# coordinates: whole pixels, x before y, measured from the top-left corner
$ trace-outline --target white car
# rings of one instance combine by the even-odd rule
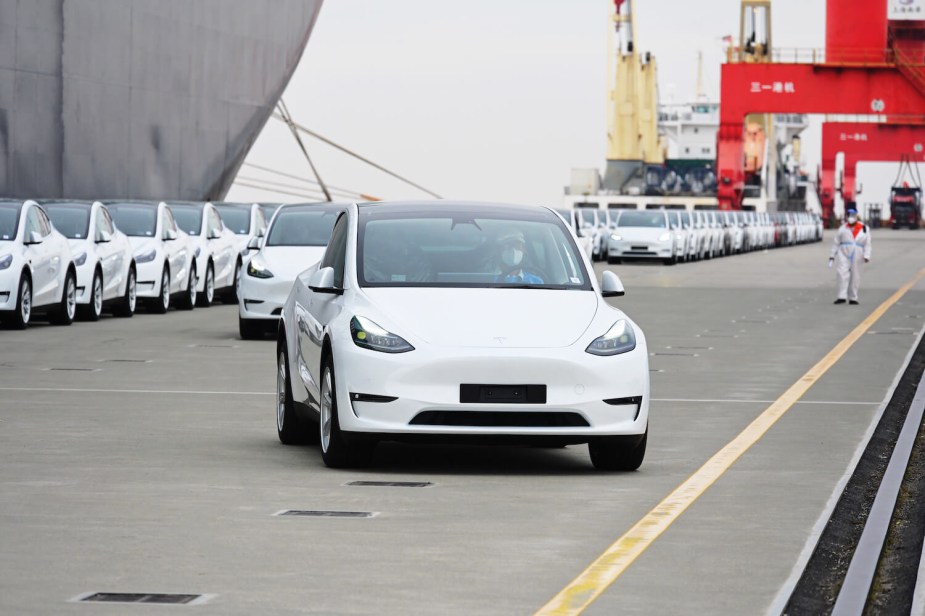
[[[607,256],[608,264],[620,263],[624,259],[657,259],[668,265],[677,264],[677,255],[675,251],[675,236],[671,228],[667,212],[662,209],[657,210],[628,210],[621,213],[608,241]]]
[[[267,219],[260,204],[254,203],[250,204],[244,203],[212,202],[221,217],[223,223],[235,234],[237,255],[234,276],[235,281],[234,292],[228,296],[234,303],[238,302],[237,290],[240,283],[240,275],[245,262],[259,249],[259,242],[265,235],[267,227]]]
[[[330,238],[332,229],[338,214],[344,210],[344,204],[288,204],[280,207],[273,216],[259,251],[250,258],[241,277],[239,292],[239,334],[244,339],[260,339],[269,331],[275,331],[284,304],[296,277],[321,259]]]
[[[178,226],[189,235],[196,257],[196,271],[200,273],[197,288],[197,306],[209,307],[218,293],[228,304],[236,300],[236,268],[240,252],[236,235],[223,222],[216,208],[211,203],[193,202],[167,202]]]
[[[684,261],[687,259],[690,249],[691,236],[690,229],[683,224],[680,210],[668,210],[667,212],[671,229],[674,236],[675,245],[674,246],[674,252],[676,261]]]
[[[600,470],[635,470],[642,463],[646,447],[649,400],[649,374],[646,341],[638,325],[604,299],[624,294],[618,276],[606,271],[600,288],[568,227],[554,211],[545,207],[447,202],[351,204],[338,218],[322,262],[298,276],[284,307],[277,343],[277,433],[283,444],[319,439],[324,463],[332,468],[368,464],[376,441],[412,438],[510,440],[560,445],[588,443],[593,465]]]
[[[576,210],[562,209],[557,209],[557,211],[571,228],[574,235],[577,239],[579,245],[582,251],[589,259],[593,259],[593,234],[590,229],[586,229],[583,224],[579,215]]]
[[[36,311],[46,311],[52,323],[69,326],[74,319],[76,308],[77,276],[67,239],[55,229],[41,206],[34,201],[2,200],[0,204],[0,319],[17,329],[25,329]]]
[[[733,211],[720,212],[727,237],[727,253],[732,255],[742,253],[744,246],[744,230],[736,215]]]
[[[109,213],[103,203],[84,201],[44,200],[40,202],[57,230],[68,239],[77,272],[77,317],[92,321],[100,320],[104,305],[110,305],[115,316],[130,317],[134,314],[136,302],[136,277],[132,246],[126,235],[116,229]]]
[[[172,297],[179,296],[179,307],[192,310],[196,305],[197,279],[193,248],[188,235],[179,229],[169,207],[162,203],[139,201],[106,201],[105,204],[112,217],[116,227],[127,236],[133,247],[137,281],[137,296],[145,301],[149,310],[163,315],[170,306]]]

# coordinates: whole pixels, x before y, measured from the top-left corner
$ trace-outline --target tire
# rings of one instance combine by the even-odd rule
[[[621,264],[622,260],[621,258],[608,256],[607,259],[607,263],[610,264]]]
[[[280,342],[277,353],[277,380],[276,403],[277,428],[279,441],[286,445],[298,445],[307,443],[310,439],[310,426],[295,414],[295,406],[292,398],[287,349],[285,342]]]
[[[51,324],[69,326],[73,322],[76,312],[76,274],[72,271],[68,271],[65,278],[64,287],[62,291],[62,298],[59,305],[50,315],[50,320]]]
[[[171,300],[170,289],[170,275],[169,268],[165,265],[162,273],[160,297],[152,300],[148,304],[149,310],[157,314],[165,314],[169,309]]]
[[[197,281],[195,265],[190,271],[187,287],[180,302],[179,307],[185,310],[193,310],[197,304]]]
[[[215,286],[214,267],[212,262],[210,261],[207,265],[204,288],[203,292],[198,294],[196,298],[196,305],[200,307],[207,307],[211,306],[214,300],[215,292]]]
[[[326,466],[333,468],[355,468],[365,466],[369,464],[375,443],[358,436],[347,436],[340,429],[339,423],[336,390],[336,383],[332,359],[329,355],[322,366],[321,401],[321,417],[319,423],[319,434],[322,458]]]
[[[671,266],[676,264],[677,262],[677,256],[672,256],[674,257],[668,258],[663,260],[664,264],[664,265]]]
[[[16,307],[15,311],[10,315],[8,323],[14,329],[23,330],[27,327],[31,317],[32,309],[32,284],[31,280],[24,270],[21,276],[18,291]]]
[[[240,281],[241,269],[241,262],[239,259],[236,263],[234,273],[231,289],[225,292],[222,297],[223,304],[238,304],[238,286]]]
[[[588,443],[590,457],[593,465],[597,470],[608,471],[636,471],[642,463],[645,455],[647,440],[648,428],[640,440],[638,436],[623,436],[597,437]]]
[[[126,285],[126,289],[123,297],[113,308],[113,314],[119,317],[128,318],[132,317],[135,311],[137,303],[137,279],[134,265],[129,270]]]
[[[78,308],[78,313],[81,319],[93,322],[99,321],[102,315],[103,299],[103,287],[102,276],[99,271],[95,271],[91,285],[91,302],[86,306],[82,306]]]
[[[260,340],[264,338],[266,331],[263,321],[255,319],[244,319],[239,316],[239,331],[240,337],[244,340]]]

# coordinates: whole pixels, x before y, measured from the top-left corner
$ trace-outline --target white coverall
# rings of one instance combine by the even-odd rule
[[[837,288],[837,299],[853,301],[857,301],[862,267],[863,262],[869,260],[871,256],[871,237],[866,223],[855,238],[851,226],[844,223],[836,232],[831,252],[831,256],[835,261]]]

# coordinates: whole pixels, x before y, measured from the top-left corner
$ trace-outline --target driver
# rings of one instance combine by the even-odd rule
[[[525,254],[525,241],[523,233],[519,231],[510,231],[502,234],[497,241],[498,266],[501,272],[496,276],[495,282],[502,283],[514,283],[543,284],[543,279],[535,274],[524,270],[522,264]]]

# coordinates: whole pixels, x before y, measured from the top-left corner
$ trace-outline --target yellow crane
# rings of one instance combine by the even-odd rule
[[[657,96],[657,70],[655,58],[649,53],[639,53],[634,38],[636,30],[634,0],[613,0],[612,18],[614,26],[610,33],[611,67],[610,74],[612,78],[608,94],[608,135],[607,168],[604,183],[605,187],[620,190],[641,170],[644,163],[661,164],[664,160],[664,152],[658,133]]]

